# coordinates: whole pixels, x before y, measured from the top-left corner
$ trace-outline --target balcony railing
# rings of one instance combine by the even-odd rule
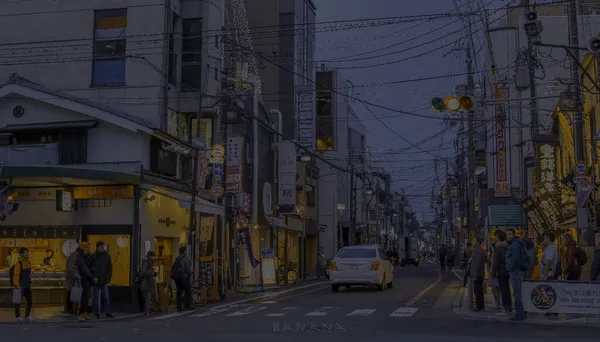
[[[45,144],[19,145],[0,146],[0,163],[20,164],[41,165],[58,165],[59,163],[58,143],[49,143]]]

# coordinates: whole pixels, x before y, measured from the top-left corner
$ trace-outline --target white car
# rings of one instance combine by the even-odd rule
[[[354,285],[369,286],[376,285],[379,291],[383,291],[386,288],[393,288],[394,269],[392,264],[385,254],[378,245],[356,245],[341,248],[329,267],[329,274],[331,286],[333,292],[338,292],[340,286],[344,286],[348,288]]]

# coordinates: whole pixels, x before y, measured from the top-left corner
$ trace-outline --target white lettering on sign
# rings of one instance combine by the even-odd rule
[[[551,192],[555,191],[556,183],[556,166],[555,147],[550,144],[542,144],[540,147],[540,182],[545,185],[547,189]]]

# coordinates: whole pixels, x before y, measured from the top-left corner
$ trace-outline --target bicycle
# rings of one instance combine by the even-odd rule
[[[296,263],[290,262],[287,269],[287,275],[288,285],[292,285],[296,283],[298,280],[298,274],[296,270]],[[285,284],[285,280],[284,275],[286,272],[285,266],[286,265],[283,264],[279,265],[277,275],[278,279],[278,283],[280,286]]]
[[[193,304],[197,307],[201,307],[207,304],[211,295],[212,289],[212,283],[207,282],[206,279],[198,279],[191,282],[192,298]]]

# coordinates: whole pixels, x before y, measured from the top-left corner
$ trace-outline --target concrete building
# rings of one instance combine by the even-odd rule
[[[111,254],[120,256],[114,265],[116,275],[110,290],[114,305],[134,305],[138,298],[133,286],[140,260],[149,249],[155,251],[163,265],[158,280],[163,283],[180,246],[190,243],[192,256],[213,256],[223,236],[218,229],[223,208],[214,202],[221,195],[217,186],[214,198],[208,190],[212,184],[204,176],[210,167],[205,161],[205,152],[201,154],[200,198],[190,200],[193,150],[220,142],[218,110],[200,110],[213,106],[220,92],[222,47],[217,35],[223,23],[223,1],[201,2],[185,0],[169,4],[140,0],[128,0],[117,3],[102,1],[52,1],[0,2],[3,25],[12,29],[0,31],[1,50],[0,55],[0,107],[5,114],[0,120],[0,161],[5,199],[20,204],[17,212],[9,212],[1,228],[0,239],[7,239],[2,246],[30,247],[34,259],[43,257],[46,248],[57,250],[58,266],[55,283],[63,282],[66,257],[81,240],[91,241],[93,250],[97,241],[104,240],[110,247]],[[49,303],[63,303],[63,289],[48,283],[35,298],[46,298]],[[198,123],[196,114],[202,112],[202,139],[191,139]],[[196,212],[195,227],[190,229],[190,209],[193,204]]]

